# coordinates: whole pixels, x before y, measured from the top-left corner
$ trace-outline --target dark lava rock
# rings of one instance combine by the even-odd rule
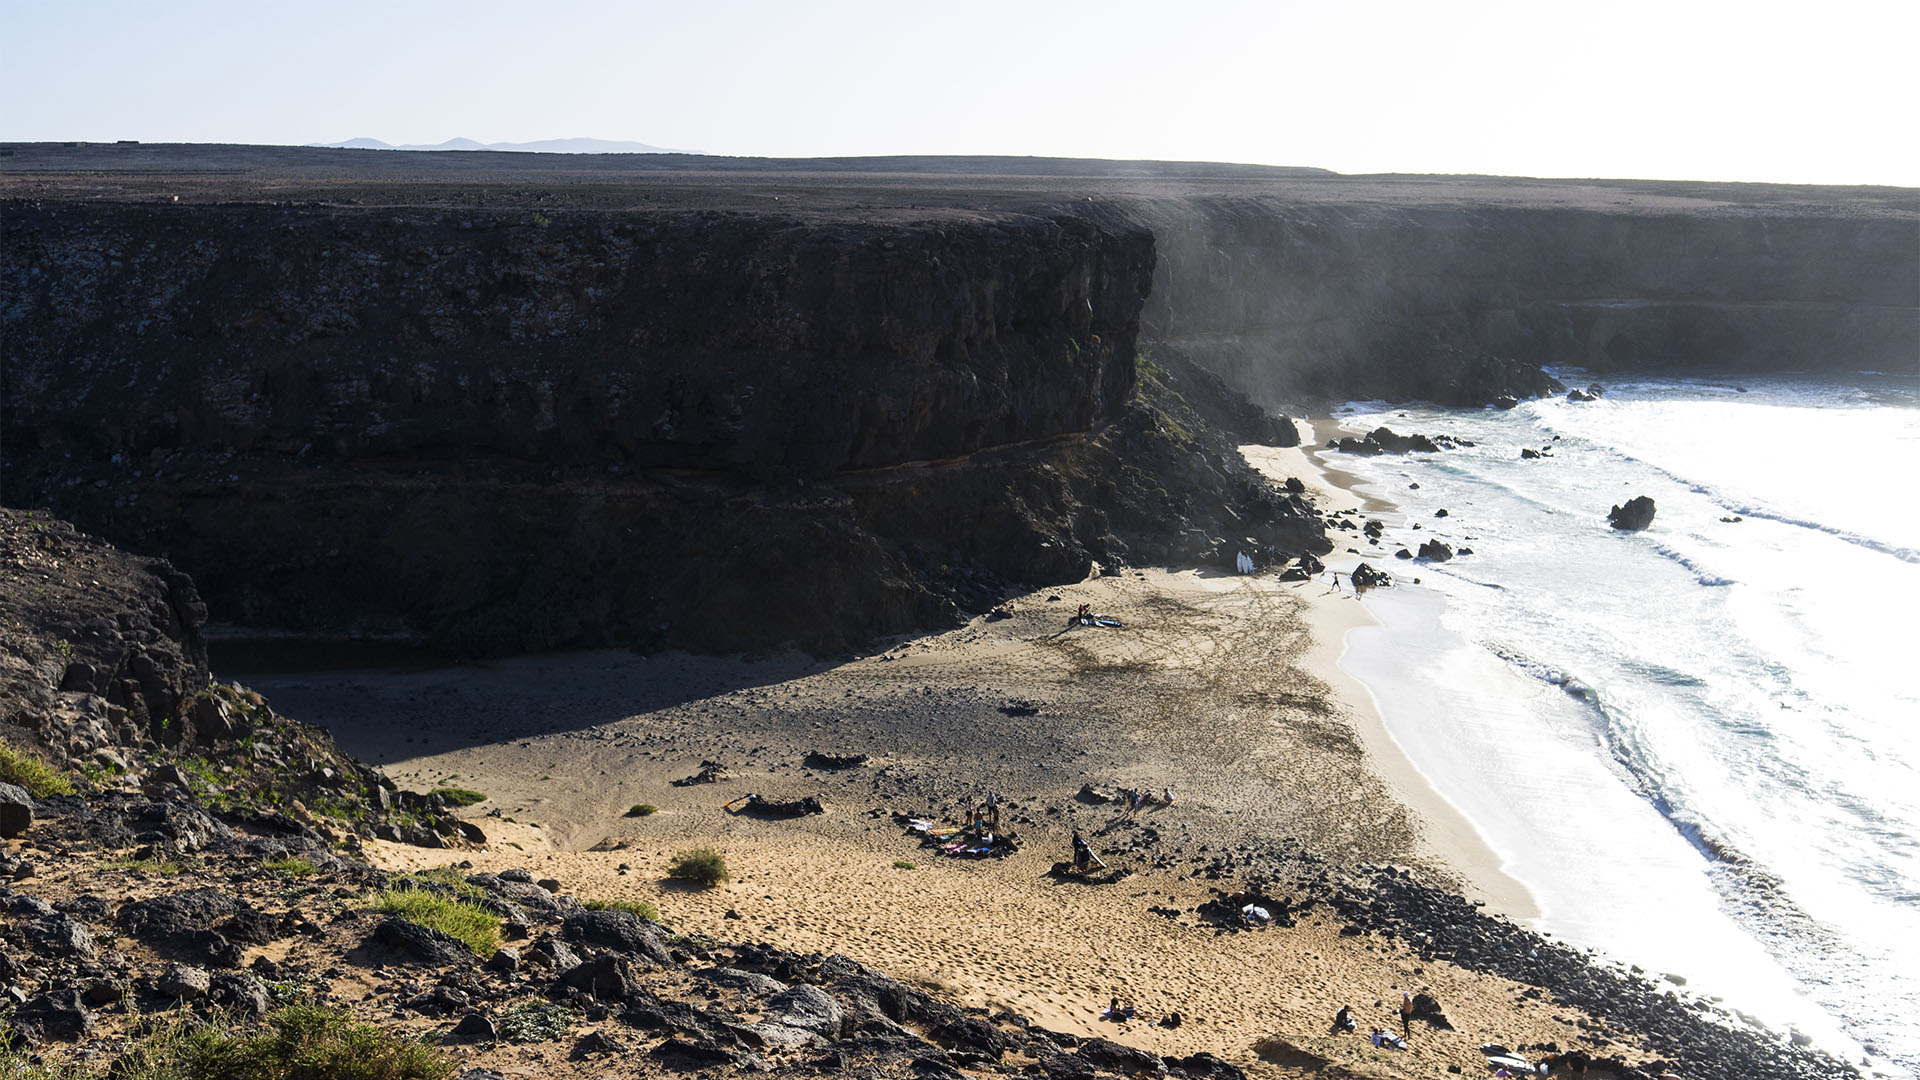
[[[473,965],[479,961],[473,950],[464,943],[441,931],[399,918],[387,918],[376,927],[368,939],[369,944],[378,943],[403,954],[412,960],[435,966],[458,964]]]
[[[34,803],[28,792],[23,788],[13,784],[0,782],[0,837],[16,837],[24,833],[32,824],[34,815]]]
[[[28,935],[37,951],[48,956],[90,958],[96,954],[93,937],[83,924],[63,915],[42,919],[28,927]]]
[[[1437,999],[1426,993],[1418,993],[1413,996],[1413,1018],[1425,1021],[1435,1028],[1446,1030],[1453,1030],[1453,1026],[1444,1013]]]
[[[734,989],[757,996],[766,996],[779,993],[788,987],[767,975],[722,967],[699,972],[699,976],[717,985]]]
[[[1445,543],[1437,540],[1430,539],[1422,543],[1418,553],[1419,558],[1433,562],[1447,562],[1455,556],[1451,547]]]
[[[529,948],[523,958],[526,962],[552,968],[557,971],[566,971],[581,964],[581,957],[563,941],[549,937],[543,937]]]
[[[829,754],[814,750],[808,753],[803,760],[803,765],[809,768],[827,770],[836,770],[857,767],[863,765],[870,759],[865,753],[844,755]]]
[[[560,982],[584,991],[603,1001],[624,1001],[631,996],[637,988],[630,966],[625,958],[612,954],[604,954],[577,965],[561,974]]]
[[[1162,1076],[1168,1071],[1165,1062],[1158,1056],[1113,1042],[1103,1037],[1086,1040],[1075,1053],[1097,1067],[1132,1076]]]
[[[76,1040],[89,1034],[92,1028],[92,1017],[85,1007],[77,988],[68,987],[45,992],[29,999],[17,1009],[12,1019],[15,1027],[38,1039],[65,1039]]]
[[[837,1039],[841,1033],[843,1014],[838,1004],[824,990],[809,984],[801,984],[782,991],[768,1000],[764,1016],[767,1022],[806,1031],[828,1039]]]
[[[654,963],[665,964],[672,962],[657,924],[649,924],[631,911],[609,909],[582,912],[566,917],[561,931],[568,940],[611,948],[627,954],[643,956]]]
[[[209,929],[221,919],[243,910],[242,903],[218,888],[205,887],[129,903],[121,908],[117,920],[122,929],[151,945],[177,953],[191,954],[194,958],[229,954],[235,951],[225,937]]]
[[[929,1033],[933,1041],[948,1048],[976,1053],[991,1059],[999,1059],[1011,1045],[1007,1035],[994,1025],[977,1017],[959,1016],[935,1028]]]
[[[176,963],[169,966],[156,982],[156,988],[163,996],[184,1001],[196,1001],[206,996],[211,988],[211,980],[207,971],[194,966]]]
[[[468,1041],[483,1041],[490,1042],[498,1039],[495,1023],[483,1013],[476,1011],[468,1011],[449,1033],[452,1038]]]
[[[1508,394],[1503,394],[1498,396],[1494,399],[1493,404],[1496,408],[1503,410],[1510,410],[1517,407],[1519,403],[1518,399],[1512,395]]]
[[[1182,1058],[1169,1058],[1163,1059],[1169,1068],[1178,1070],[1194,1080],[1245,1080],[1245,1073],[1241,1069],[1206,1052],[1201,1052]]]
[[[1623,505],[1616,505],[1611,508],[1608,517],[1610,525],[1617,530],[1628,531],[1640,531],[1649,527],[1655,516],[1655,502],[1650,497],[1642,495],[1632,499]]]
[[[1392,586],[1391,576],[1384,571],[1378,570],[1365,563],[1360,563],[1349,575],[1353,586],[1357,589]]]
[[[1543,456],[1541,452],[1530,448],[1521,448],[1520,457],[1524,460],[1538,459]]]
[[[648,1054],[668,1068],[678,1071],[696,1071],[729,1066],[764,1070],[770,1067],[766,1061],[753,1054],[732,1049],[709,1039],[692,1039],[676,1036],[651,1049]]]
[[[269,1011],[271,1000],[267,986],[260,978],[250,973],[221,973],[211,978],[206,999],[216,1006],[251,1017],[262,1017]]]

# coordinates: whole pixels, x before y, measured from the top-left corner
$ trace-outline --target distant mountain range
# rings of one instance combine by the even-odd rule
[[[376,139],[363,137],[332,143],[311,145],[327,148],[339,148],[420,151],[479,151],[592,154],[650,153],[699,153],[695,151],[674,150],[631,141],[618,141],[583,138],[554,139],[519,143],[482,143],[466,138],[454,138],[438,144],[413,144],[395,145]]]

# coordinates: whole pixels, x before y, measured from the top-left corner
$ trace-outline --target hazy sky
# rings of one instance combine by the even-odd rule
[[[1344,172],[1396,171],[1920,185],[1920,2],[1562,2],[1073,2],[723,2],[369,2],[0,0],[0,141],[83,140],[304,143],[370,136],[394,143],[434,143],[459,135],[487,142],[585,136],[736,155],[997,154],[1210,160],[1322,166]]]

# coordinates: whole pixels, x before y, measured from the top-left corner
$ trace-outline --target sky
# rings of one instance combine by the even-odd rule
[[[1004,154],[1308,165],[1344,171],[1920,185],[1920,3],[1837,0],[1795,4],[1617,0],[1606,3],[1340,0],[1190,3],[794,0],[360,2],[0,0],[0,141],[107,140],[305,144],[372,136],[390,143],[437,143],[456,136],[497,143],[583,136],[732,155]]]

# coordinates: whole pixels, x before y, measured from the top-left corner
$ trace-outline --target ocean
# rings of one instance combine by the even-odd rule
[[[1600,401],[1535,400],[1509,411],[1351,404],[1336,415],[1343,427],[1451,436],[1474,444],[1436,453],[1373,457],[1323,452],[1325,464],[1353,475],[1387,529],[1379,547],[1352,533],[1329,564],[1344,570],[1364,559],[1397,579],[1362,599],[1381,624],[1352,632],[1343,666],[1369,687],[1393,737],[1440,794],[1461,810],[1539,906],[1533,927],[1764,1024],[1891,1075],[1920,1075],[1920,597],[1920,510],[1911,476],[1920,464],[1920,381],[1865,373],[1846,377],[1743,376],[1607,380]],[[1608,507],[1642,494],[1656,500],[1656,518],[1644,533],[1613,530]],[[1441,563],[1393,557],[1428,538],[1472,551]],[[1561,371],[1568,385],[1588,385],[1583,372]]]

